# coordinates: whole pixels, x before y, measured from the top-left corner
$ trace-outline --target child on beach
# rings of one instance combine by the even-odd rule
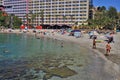
[[[110,42],[107,42],[106,47],[106,54],[104,55],[109,56],[110,55],[111,45],[110,47]]]

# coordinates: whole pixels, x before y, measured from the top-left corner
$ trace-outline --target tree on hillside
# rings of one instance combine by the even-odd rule
[[[94,18],[95,19],[89,19],[88,22],[92,29],[93,27],[95,29],[96,28],[100,28],[104,25],[103,21],[104,22],[105,15],[105,11],[103,10],[99,10],[95,13]],[[99,9],[100,9],[100,8],[99,7]]]
[[[89,19],[88,22],[90,26],[94,26],[94,28],[102,28],[103,27],[107,29],[113,29],[116,25],[116,21],[117,23],[119,18],[118,15],[116,8],[112,7],[108,7],[110,8],[107,10],[106,9],[103,5],[102,7],[98,7],[96,12],[94,16],[94,19]]]
[[[106,7],[104,6],[100,7],[99,7],[96,9],[100,12],[107,10],[106,9]]]
[[[107,15],[108,16],[110,21],[109,24],[110,26],[111,24],[110,28],[111,26],[111,29],[115,28],[117,20],[118,20],[118,15],[117,11],[115,7],[110,6],[108,10]]]
[[[119,16],[117,16],[117,12],[116,8],[115,8],[111,6],[110,8],[109,6],[108,13],[108,17],[114,19],[115,19]]]

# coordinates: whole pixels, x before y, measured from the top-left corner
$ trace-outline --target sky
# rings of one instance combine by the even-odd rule
[[[118,11],[120,12],[120,0],[93,0],[93,5],[96,6],[105,6],[107,9],[111,6],[115,7],[117,10]]]

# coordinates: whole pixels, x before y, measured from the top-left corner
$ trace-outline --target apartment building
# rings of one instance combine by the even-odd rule
[[[89,10],[90,0],[34,0],[31,2],[33,5],[34,6],[30,9],[32,9],[33,13],[40,13],[43,9],[44,11],[44,24],[52,24],[50,25],[56,24],[60,24],[58,25],[65,24],[72,24],[76,23],[80,24],[84,23],[88,20]],[[40,20],[40,15],[39,17],[39,22],[41,23],[42,20]]]
[[[17,16],[23,20],[24,22],[25,16],[27,13],[26,8],[27,10],[27,1],[25,0],[4,0],[5,11],[10,15],[13,14],[16,16]]]
[[[3,0],[0,0],[0,11],[4,11]]]
[[[0,0],[0,5],[3,5],[3,0]]]
[[[92,0],[4,0],[4,6],[6,7],[5,11],[11,14],[14,14],[19,17],[24,21],[24,20],[28,20],[25,17],[26,14],[32,14],[36,15],[35,19],[33,21],[34,25],[39,25],[43,23],[45,24],[56,25],[54,24],[62,25],[64,24],[69,25],[73,25],[74,23],[78,23],[79,25],[84,24],[85,24],[89,17],[89,8],[92,3]],[[44,18],[41,18],[42,17]]]

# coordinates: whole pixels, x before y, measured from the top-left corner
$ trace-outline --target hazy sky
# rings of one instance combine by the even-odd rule
[[[94,7],[95,6],[105,6],[108,10],[109,6],[112,6],[116,8],[118,12],[119,11],[120,13],[120,0],[93,0]]]

